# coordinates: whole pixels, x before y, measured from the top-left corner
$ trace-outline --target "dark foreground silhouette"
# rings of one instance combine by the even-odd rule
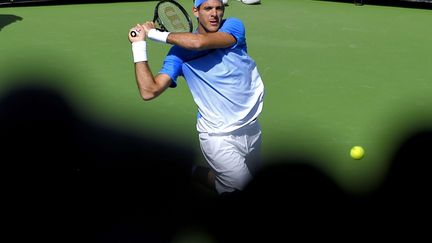
[[[375,234],[386,234],[389,239],[408,233],[408,229],[416,228],[416,233],[412,237],[428,238],[425,221],[430,220],[430,161],[428,154],[432,139],[431,130],[423,130],[406,138],[396,151],[386,179],[376,191],[360,197],[347,194],[328,176],[305,160],[292,158],[281,158],[261,170],[243,192],[220,197],[215,197],[201,189],[190,179],[191,163],[195,157],[193,150],[121,131],[88,121],[79,116],[63,97],[53,90],[36,86],[26,86],[7,92],[0,100],[0,119],[3,202],[3,220],[8,223],[5,229],[16,241],[35,240],[55,242],[171,242],[178,232],[188,226],[200,226],[218,242],[278,242],[297,238],[306,239],[367,239]]]
[[[19,88],[8,93],[0,99],[0,114],[1,154],[4,209],[10,229],[16,239],[23,238],[58,241],[56,242],[72,241],[76,242],[101,240],[112,231],[113,225],[135,225],[140,230],[135,234],[150,242],[164,241],[182,220],[186,220],[183,209],[192,205],[189,200],[194,197],[194,190],[189,178],[190,167],[195,154],[186,148],[131,134],[84,120],[72,108],[58,92],[42,87],[32,86]],[[172,221],[171,217],[178,218]]]

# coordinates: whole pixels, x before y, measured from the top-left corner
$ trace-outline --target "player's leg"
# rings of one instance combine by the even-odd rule
[[[253,123],[227,135],[212,135],[205,133],[200,133],[200,144],[203,154],[215,175],[215,187],[218,193],[222,194],[226,192],[232,192],[238,190],[242,191],[252,178],[253,174],[260,168],[260,159],[259,152],[261,144],[261,131],[258,122]]]
[[[237,190],[242,190],[247,183],[251,179],[251,175],[245,163],[245,150],[242,151],[238,149],[239,144],[235,138],[231,138],[230,136],[212,135],[205,133],[200,133],[199,137],[201,149],[205,158],[215,175],[215,187],[218,193],[220,194]]]
[[[247,147],[247,153],[245,162],[250,171],[253,176],[261,169],[262,165],[261,151],[262,137],[261,126],[257,120],[247,126],[243,128],[244,135]]]
[[[213,172],[210,168],[202,166],[196,165],[192,167],[192,177],[193,181],[194,181],[212,191],[216,191],[215,186],[215,176]]]

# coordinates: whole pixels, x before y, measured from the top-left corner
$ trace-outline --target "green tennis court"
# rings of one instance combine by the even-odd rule
[[[233,0],[227,9],[225,17],[233,16],[243,19],[246,26],[249,53],[256,61],[266,88],[264,110],[260,119],[263,130],[263,154],[266,166],[285,158],[304,158],[332,177],[347,191],[362,192],[370,190],[380,183],[399,144],[412,132],[432,125],[432,59],[431,10],[393,6],[368,5],[358,6],[350,3],[310,0],[271,0],[259,5],[245,5]],[[196,109],[186,83],[180,78],[178,88],[170,90],[154,101],[142,102],[135,83],[130,45],[127,38],[128,30],[137,23],[152,19],[155,1],[93,4],[75,4],[0,8],[0,98],[11,90],[28,83],[16,83],[16,77],[23,75],[46,75],[59,78],[42,84],[59,91],[83,117],[101,124],[139,134],[156,136],[171,142],[190,145],[196,151],[198,164],[201,159],[195,127]],[[154,72],[158,71],[169,46],[149,41],[149,61]],[[348,151],[355,145],[364,146],[366,153],[362,160],[353,160]],[[192,8],[192,0],[179,0],[186,9]]]

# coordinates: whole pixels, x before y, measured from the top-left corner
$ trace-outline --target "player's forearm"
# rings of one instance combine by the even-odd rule
[[[211,34],[184,33],[170,33],[167,38],[167,43],[179,46],[186,49],[193,50],[201,50],[221,48],[225,48],[230,46],[235,43],[235,39],[231,36],[227,34],[223,33]]]
[[[207,44],[205,39],[202,35],[198,34],[188,33],[170,33],[167,39],[167,43],[168,43],[179,46],[186,49],[193,50],[202,50],[207,49]]]
[[[138,62],[136,63],[135,64],[135,72],[136,80],[140,94],[143,99],[147,101],[148,100],[154,99],[156,97],[161,93],[150,69],[147,62]]]

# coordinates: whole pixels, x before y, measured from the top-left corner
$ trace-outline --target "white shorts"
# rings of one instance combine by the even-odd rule
[[[215,186],[218,193],[231,192],[235,190],[243,190],[244,188],[252,178],[253,174],[260,168],[261,164],[260,154],[261,140],[261,128],[257,120],[251,123],[251,124],[229,133],[219,134],[199,133],[200,146],[203,154],[209,165],[212,169],[216,177]]]

